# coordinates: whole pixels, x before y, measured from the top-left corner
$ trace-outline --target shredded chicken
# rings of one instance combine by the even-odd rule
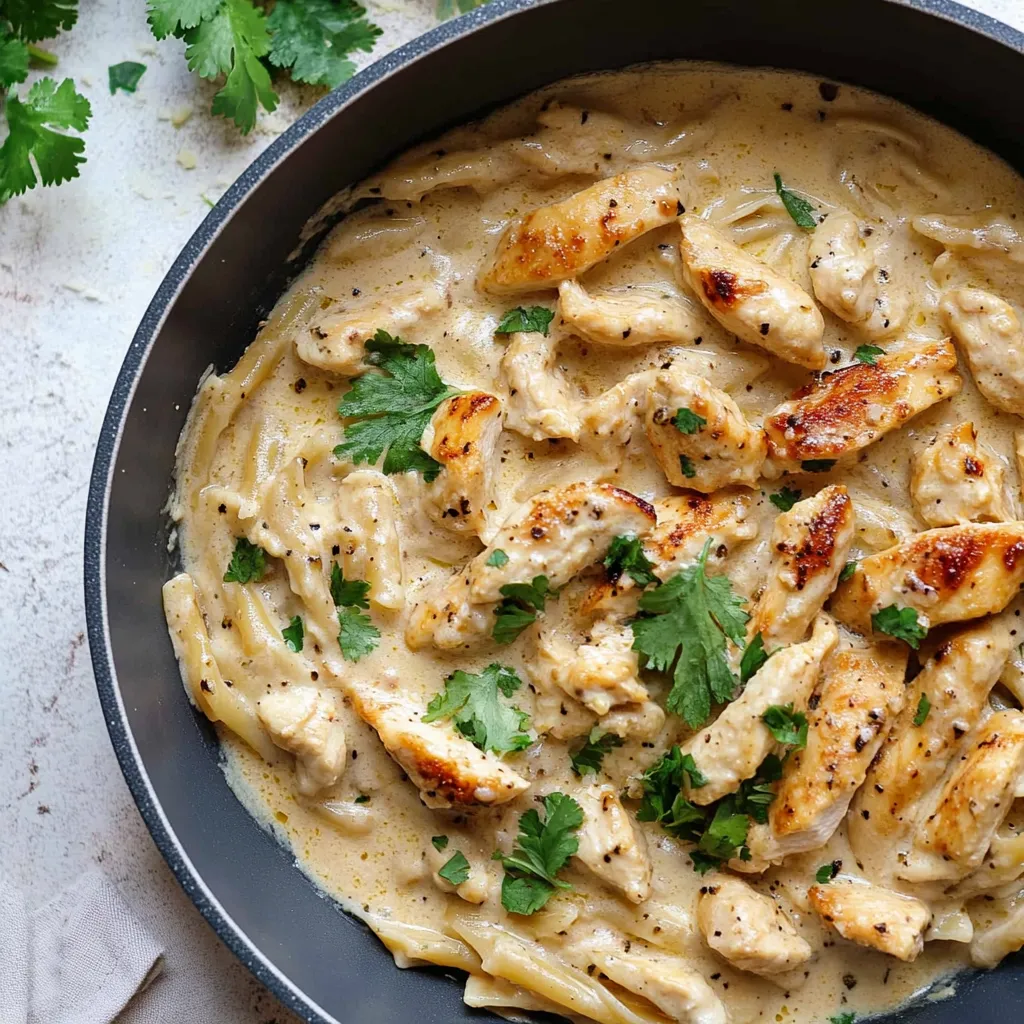
[[[808,942],[799,935],[790,917],[777,901],[757,891],[744,881],[722,874],[716,876],[702,891],[698,901],[697,922],[709,947],[738,969],[767,977],[788,971],[812,959],[813,951]]]
[[[923,950],[924,935],[932,919],[932,911],[922,901],[880,887],[860,882],[843,882],[838,880],[829,884],[812,886],[808,894],[810,904],[823,920],[845,938],[860,945],[872,948],[907,962],[915,960]]]
[[[584,823],[578,833],[579,845],[575,857],[603,881],[626,896],[632,903],[642,903],[651,893],[652,868],[643,834],[633,824],[612,785],[596,783],[573,793],[583,811]]]
[[[956,354],[949,341],[923,343],[916,348],[878,357],[874,363],[857,362],[838,370],[825,373],[796,392],[792,398],[773,411],[764,422],[769,450],[764,474],[769,477],[808,468],[803,463],[836,459],[858,452],[938,402],[954,397],[960,390],[963,381],[956,371]]]
[[[969,421],[958,424],[936,437],[931,446],[916,453],[912,461],[911,493],[918,515],[930,526],[937,527],[967,522],[1005,522],[1015,519],[1013,506],[1005,485],[1005,468],[995,452],[979,440],[973,423]]]
[[[798,286],[746,252],[706,221],[687,214],[680,221],[682,232],[680,251],[685,281],[716,320],[742,340],[761,347],[783,359],[816,370],[824,369],[827,359],[822,341],[824,326],[823,318],[810,296]]]
[[[376,730],[386,750],[403,769],[420,792],[420,797],[426,806],[436,808],[479,804],[490,805],[506,803],[527,790],[530,784],[492,754],[482,751],[448,725],[422,722],[425,709],[397,691],[386,690],[361,681],[351,681],[346,689],[356,713]]]

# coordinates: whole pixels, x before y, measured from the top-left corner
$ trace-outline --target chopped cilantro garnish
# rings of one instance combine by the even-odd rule
[[[920,642],[927,634],[927,629],[921,626],[915,609],[908,607],[900,607],[894,604],[884,607],[871,616],[873,630],[903,641],[915,650],[919,648]]]
[[[782,489],[770,495],[768,500],[783,513],[788,511],[802,498],[802,492],[797,489],[792,489],[785,485]]]
[[[582,776],[589,772],[596,774],[600,769],[605,755],[615,748],[621,747],[624,741],[616,734],[602,731],[599,726],[594,726],[580,749],[570,755],[571,766],[576,775]]]
[[[142,76],[146,70],[146,64],[130,61],[126,61],[121,63],[108,67],[108,83],[111,96],[119,89],[130,93],[134,93]]]
[[[856,1013],[849,1011],[845,1011],[832,1016],[829,1018],[830,1024],[852,1024],[856,1019]]]
[[[676,413],[671,419],[672,424],[683,434],[695,434],[707,424],[707,419],[695,413],[688,408],[684,407],[678,409]]]
[[[544,610],[547,597],[551,596],[546,576],[541,575],[533,578],[532,583],[514,583],[502,585],[499,589],[503,599],[495,608],[495,621],[492,633],[493,639],[500,645],[510,644],[527,628],[535,621],[538,613]]]
[[[443,691],[432,698],[422,719],[426,723],[451,718],[457,730],[481,750],[502,753],[521,750],[531,744],[531,737],[522,730],[529,727],[529,716],[517,707],[503,703],[499,697],[499,692],[510,698],[523,684],[512,669],[495,663],[488,666],[479,675],[457,670],[446,678]]]
[[[438,871],[439,877],[457,887],[468,879],[470,872],[469,862],[461,851],[456,851],[451,857]]]
[[[842,582],[847,580],[853,576],[857,569],[858,563],[856,560],[851,560],[846,562],[839,574],[838,580]]]
[[[641,588],[661,581],[653,572],[653,566],[646,556],[641,541],[630,534],[613,538],[603,562],[609,579],[614,583],[625,573]]]
[[[485,564],[490,567],[501,568],[505,566],[509,560],[507,553],[501,549],[495,549],[487,559]]]
[[[246,538],[238,538],[227,569],[223,577],[223,582],[236,582],[242,584],[258,581],[263,578],[267,570],[266,557],[266,552],[258,546],[250,543]]]
[[[862,363],[869,365],[875,365],[878,356],[884,355],[884,349],[873,345],[861,345],[854,351],[854,359]]]
[[[362,805],[370,802],[370,797],[365,794],[360,794],[354,799],[354,803],[357,804]]]
[[[679,461],[681,473],[687,478],[692,478],[696,476],[696,467],[690,458],[684,454],[680,454]]]
[[[742,655],[740,665],[740,681],[744,684],[752,678],[767,661],[769,656],[765,649],[762,633],[758,632],[747,644]]]
[[[527,333],[541,333],[547,337],[549,325],[554,317],[554,311],[542,306],[534,306],[529,308],[519,307],[506,311],[495,331],[496,334]]]
[[[826,884],[833,880],[837,875],[843,863],[839,860],[836,860],[828,864],[821,865],[817,870],[815,874],[815,879],[818,884]]]
[[[369,608],[368,597],[370,586],[369,582],[358,580],[345,580],[339,563],[332,563],[330,586],[330,591],[334,604],[338,606],[356,607],[364,609]]]
[[[380,638],[380,633],[366,614],[353,607],[338,608],[339,633],[337,639],[344,658],[355,663],[376,648]]]
[[[442,835],[431,836],[431,842],[435,849],[440,852],[446,849],[449,843],[449,836],[442,834]]]
[[[927,719],[931,709],[931,704],[929,699],[925,693],[921,691],[916,711],[913,720],[913,725],[918,727],[924,724]]]
[[[813,460],[805,460],[801,462],[801,470],[812,473],[822,473],[829,472],[835,465],[837,460],[831,459],[817,459]]]
[[[282,630],[282,636],[289,648],[295,652],[301,652],[303,648],[304,638],[304,628],[302,619],[298,614],[291,619],[289,626]]]
[[[773,705],[767,708],[762,715],[762,720],[768,728],[776,742],[798,749],[803,749],[806,745],[808,732],[808,722],[806,717],[802,712],[794,711],[794,705],[790,703],[786,705]]]
[[[779,173],[774,173],[775,189],[788,213],[797,225],[806,229],[814,229],[817,225],[814,207],[805,199],[785,187]]]

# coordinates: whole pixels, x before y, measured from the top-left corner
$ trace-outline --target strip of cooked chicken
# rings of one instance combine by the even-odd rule
[[[580,433],[579,410],[580,400],[574,393],[563,372],[556,365],[558,337],[532,332],[511,334],[501,360],[501,371],[508,393],[506,427],[532,439],[566,438],[576,441]]]

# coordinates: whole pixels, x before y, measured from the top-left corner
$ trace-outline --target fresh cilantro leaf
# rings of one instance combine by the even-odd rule
[[[154,35],[158,39],[163,39],[170,35],[183,36],[186,30],[195,28],[203,21],[214,17],[221,5],[222,0],[148,0],[147,12],[149,23]]]
[[[855,351],[854,356],[855,360],[868,365],[876,365],[877,357],[885,354],[883,349],[877,346],[871,345],[861,345]]]
[[[358,805],[366,804],[370,802],[370,796],[365,794],[360,794],[354,799],[354,803]]]
[[[930,701],[925,693],[921,692],[915,715],[913,719],[913,725],[918,727],[924,724],[927,719],[931,709],[931,705]]]
[[[501,568],[505,566],[509,560],[507,553],[501,549],[495,549],[488,558],[485,564],[490,567]]]
[[[446,678],[443,692],[437,694],[429,703],[422,721],[428,723],[443,719],[452,719],[457,730],[481,750],[501,753],[522,750],[532,742],[531,738],[524,730],[529,727],[529,716],[517,707],[503,703],[499,697],[499,692],[510,698],[523,684],[512,669],[493,662],[478,675],[457,670]]]
[[[470,874],[470,868],[468,860],[461,851],[456,851],[452,856],[437,872],[440,877],[454,886],[458,886],[467,880]]]
[[[380,632],[372,623],[369,616],[355,608],[338,608],[339,627],[338,642],[344,658],[355,663],[376,648],[380,637]]]
[[[349,457],[355,464],[374,463],[384,454],[383,473],[390,474],[412,471],[421,472],[428,483],[436,478],[443,467],[419,447],[423,432],[439,403],[457,393],[442,381],[436,370],[434,352],[425,345],[410,346],[379,329],[373,340],[366,343],[366,352],[384,372],[364,374],[352,380],[351,388],[338,405],[339,415],[351,421],[345,428],[345,441],[334,449],[335,457]]]
[[[805,199],[785,187],[779,173],[774,173],[774,181],[776,190],[785,208],[797,225],[806,229],[814,229],[817,225],[814,207]]]
[[[596,774],[600,769],[605,755],[615,748],[621,747],[624,741],[616,734],[602,731],[599,726],[594,726],[591,730],[582,747],[570,756],[571,765],[575,775],[582,776],[590,772]]]
[[[687,478],[692,478],[696,476],[696,467],[690,458],[681,453],[679,457],[680,469],[683,475]]]
[[[803,749],[806,745],[808,732],[808,722],[806,716],[801,712],[794,711],[794,705],[790,703],[784,706],[780,705],[773,705],[767,708],[762,715],[762,720],[768,728],[776,742],[798,749]]]
[[[769,496],[771,503],[782,512],[787,512],[802,498],[802,491],[784,486],[782,489]]]
[[[291,620],[289,626],[282,630],[282,636],[289,648],[295,652],[301,652],[303,648],[304,638],[304,629],[303,622],[300,616],[296,615]]]
[[[29,51],[27,46],[20,40],[4,33],[0,26],[0,90],[17,83],[24,81],[27,76],[29,68]]]
[[[510,644],[527,628],[536,620],[537,613],[544,610],[547,598],[550,594],[547,576],[540,575],[533,578],[531,583],[514,583],[502,585],[498,590],[504,599],[495,607],[495,622],[492,633],[493,639],[500,645]]]
[[[341,566],[337,563],[332,563],[330,586],[330,592],[335,606],[355,607],[365,609],[369,608],[368,595],[371,586],[367,581],[353,580],[345,580]]]
[[[277,0],[268,18],[267,27],[271,34],[270,63],[279,68],[289,68],[293,80],[333,88],[350,78],[356,70],[356,65],[346,57],[354,51],[370,52],[382,30],[365,19],[365,8],[350,0]]]
[[[830,1024],[852,1024],[856,1019],[856,1015],[854,1012],[846,1011],[834,1015],[829,1018]]]
[[[726,799],[731,800],[736,811],[746,814],[756,822],[762,824],[767,821],[768,808],[775,797],[774,784],[782,777],[782,760],[776,755],[770,754],[765,757],[754,777],[743,781],[736,793]]]
[[[835,465],[837,460],[831,459],[817,459],[813,460],[805,460],[801,462],[801,470],[812,473],[822,473],[829,472]]]
[[[707,419],[695,413],[688,408],[684,407],[678,409],[676,413],[671,419],[671,423],[683,434],[694,434],[700,431],[703,427],[707,425]]]
[[[519,307],[506,311],[494,333],[503,335],[522,332],[528,333],[533,332],[547,336],[550,324],[554,317],[554,312],[546,307],[537,306],[527,308]]]
[[[449,837],[446,835],[439,835],[431,837],[431,842],[435,849],[440,852],[446,849],[449,843]]]
[[[722,862],[721,858],[707,855],[698,849],[690,850],[691,864],[694,870],[698,875],[702,876],[706,874],[710,871],[720,867]]]
[[[613,538],[603,562],[609,579],[614,583],[625,573],[641,588],[660,582],[659,578],[653,573],[653,566],[644,553],[641,541],[633,535],[624,535]]]
[[[108,82],[111,95],[114,95],[118,88],[126,92],[134,93],[142,76],[146,70],[146,65],[138,62],[127,61],[108,67]]]
[[[837,875],[842,865],[842,860],[836,860],[828,864],[821,865],[817,870],[815,874],[815,879],[818,884],[826,884],[833,880]]]
[[[722,800],[717,804],[714,816],[698,842],[698,849],[710,857],[717,858],[724,861],[736,856],[746,843],[750,822],[746,814],[735,811],[732,802],[728,800]]]
[[[851,560],[846,562],[838,577],[839,582],[842,582],[851,578],[856,571],[858,564],[857,560]]]
[[[258,546],[252,544],[245,538],[238,538],[229,564],[223,578],[223,582],[236,582],[242,584],[261,580],[267,571],[266,552]]]
[[[875,632],[880,632],[904,641],[915,650],[919,648],[920,642],[927,634],[927,629],[921,626],[915,609],[908,607],[900,607],[894,604],[882,608],[871,616],[872,627]]]
[[[744,684],[752,678],[766,662],[769,656],[765,649],[762,633],[758,632],[748,643],[744,649],[740,664],[740,681]]]
[[[0,16],[10,24],[14,34],[26,42],[34,42],[53,37],[63,30],[70,30],[76,23],[78,14],[77,7],[77,0],[5,0],[0,6]]]
[[[84,162],[84,143],[82,139],[66,134],[56,129],[86,130],[92,110],[87,99],[76,92],[72,79],[66,79],[58,85],[54,79],[44,78],[34,83],[23,100],[12,93],[6,97],[5,106],[9,133],[0,149],[0,203],[33,187],[40,182],[44,185],[58,184],[79,176],[79,164]]]
[[[682,792],[684,776],[688,776],[691,788],[699,788],[707,784],[707,779],[699,769],[691,754],[683,755],[679,747],[675,745],[642,775],[640,781],[644,794],[637,816],[639,820],[659,823],[669,833],[679,838],[697,841],[706,823],[707,809],[695,806],[684,798]]]
[[[466,13],[484,4],[488,0],[437,0],[436,13],[438,20],[446,20],[454,16],[458,13]]]
[[[727,639],[738,645],[743,643],[748,614],[743,610],[744,599],[734,594],[729,579],[723,575],[708,577],[705,571],[711,541],[709,537],[697,562],[642,596],[639,602],[641,616],[633,621],[634,649],[645,656],[647,668],[666,673],[674,667],[673,683],[668,699],[668,710],[681,716],[691,728],[699,728],[709,716],[712,704],[726,702],[735,695],[736,682],[726,658]]]
[[[520,914],[531,914],[542,908],[557,888],[571,889],[569,884],[556,878],[558,873],[578,850],[578,840],[575,834],[583,822],[583,813],[578,803],[571,797],[556,791],[544,797],[545,819],[541,819],[537,809],[530,809],[520,817],[517,844],[509,856],[495,852],[494,859],[502,861],[506,872],[502,887],[502,906],[510,912]]]

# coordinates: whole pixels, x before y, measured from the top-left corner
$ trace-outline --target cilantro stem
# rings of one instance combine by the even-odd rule
[[[37,64],[53,67],[58,64],[58,59],[57,55],[34,44],[27,44],[26,48],[28,51],[30,59]]]

